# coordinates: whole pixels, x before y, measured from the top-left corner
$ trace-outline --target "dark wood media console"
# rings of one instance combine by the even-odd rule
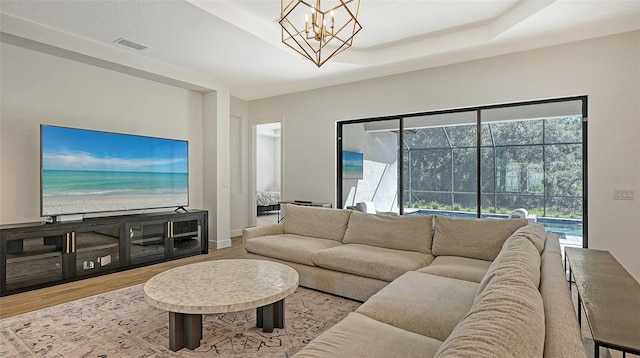
[[[192,210],[187,213],[165,212],[93,218],[72,222],[59,222],[51,224],[33,223],[0,226],[0,296],[8,295],[44,287],[148,265],[184,257],[208,253],[208,211]]]

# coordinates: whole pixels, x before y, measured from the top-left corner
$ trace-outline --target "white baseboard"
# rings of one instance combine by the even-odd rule
[[[210,248],[219,249],[230,247],[232,246],[232,243],[230,239],[225,239],[227,240],[215,241],[209,240],[209,246]]]
[[[243,229],[239,229],[235,230],[232,230],[231,233],[231,237],[243,236],[242,235],[242,233]]]

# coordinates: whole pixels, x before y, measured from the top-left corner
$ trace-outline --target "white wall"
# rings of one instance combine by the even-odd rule
[[[256,180],[257,186],[256,184],[257,191],[278,191],[279,189],[275,190],[273,189],[281,187],[279,178],[280,174],[279,161],[279,152],[280,138],[258,134],[256,141],[257,157]]]
[[[2,43],[0,49],[2,56],[1,67],[0,166],[0,224],[39,221],[39,127],[40,123],[188,140],[189,144],[189,168],[190,208],[203,208],[203,96],[199,93],[115,72]]]
[[[239,127],[231,131],[230,142],[231,140],[231,173],[239,172],[239,178],[234,174],[231,178],[230,213],[231,236],[233,237],[242,235],[242,229],[249,226],[251,210],[255,210],[255,206],[250,204],[250,187],[249,169],[250,165],[249,146],[250,139],[248,120],[248,102],[234,97],[231,97],[231,106],[232,128]]]
[[[311,200],[335,202],[335,160],[336,156],[335,121],[341,120],[537,99],[581,95],[589,95],[588,174],[588,206],[589,224],[588,239],[590,248],[609,250],[640,281],[640,206],[639,201],[613,201],[613,188],[633,189],[640,196],[640,67],[640,31],[623,34],[403,74],[311,91],[253,101],[249,102],[249,117],[252,122],[264,118],[284,118],[286,125],[283,147],[286,163],[283,180],[286,184],[287,196]]]

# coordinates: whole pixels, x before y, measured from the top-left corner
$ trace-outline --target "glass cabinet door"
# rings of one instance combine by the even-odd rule
[[[170,229],[169,234],[172,240],[171,241],[172,255],[181,255],[187,253],[200,251],[202,248],[201,222],[194,218],[193,220],[175,221],[170,222]]]
[[[158,259],[166,257],[166,248],[169,229],[169,225],[167,221],[157,221],[155,222],[150,222],[134,223],[127,225],[129,257],[132,263],[136,263]]]
[[[65,257],[63,254],[67,248],[66,246],[65,235],[57,235],[53,236],[37,236],[28,238],[12,239],[7,237],[6,248],[6,290],[11,290],[43,284],[64,279],[68,276],[67,270],[63,261]]]
[[[72,243],[71,258],[75,272],[71,273],[77,276],[88,275],[99,271],[103,271],[116,268],[120,266],[120,225],[110,225],[112,226],[95,227],[90,231],[82,231],[72,232]]]

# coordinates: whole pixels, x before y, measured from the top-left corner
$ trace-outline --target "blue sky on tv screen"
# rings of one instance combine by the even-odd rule
[[[73,170],[96,171],[145,172],[168,173],[187,173],[188,165],[188,145],[187,141],[156,138],[105,132],[50,126],[42,126],[42,162],[43,170]]]

